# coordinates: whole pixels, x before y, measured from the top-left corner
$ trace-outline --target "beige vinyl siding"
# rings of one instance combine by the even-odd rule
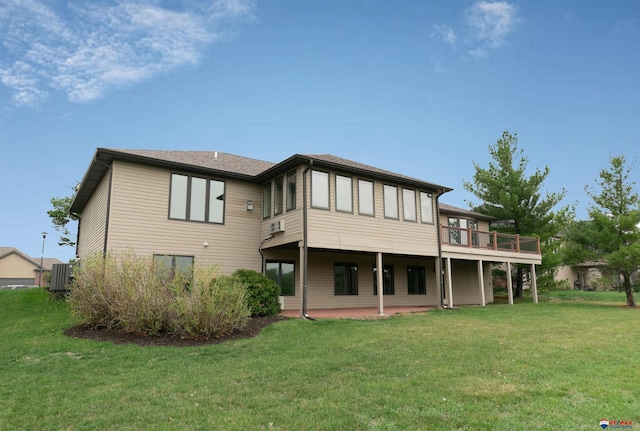
[[[376,258],[375,254],[336,253],[312,251],[309,255],[309,264],[307,302],[307,309],[370,307],[377,307],[379,303],[379,297],[373,294],[373,269]],[[395,295],[384,295],[384,306],[436,306],[439,302],[436,283],[435,266],[435,259],[431,258],[417,259],[411,259],[389,256],[383,256],[383,265],[394,265]],[[358,265],[358,295],[334,295],[334,263],[354,263]],[[427,295],[409,295],[407,284],[407,266],[424,266],[427,285]]]
[[[83,210],[80,223],[78,247],[78,256],[81,258],[94,254],[103,252],[104,248],[108,215],[109,189],[111,170],[109,170],[104,176]]]
[[[0,260],[0,278],[7,278],[34,279],[36,272],[39,268],[32,263],[26,260],[22,257],[12,252]]]
[[[333,252],[326,252],[310,250],[309,255],[307,309],[345,308],[360,307],[378,307],[378,297],[373,294],[373,269],[376,258],[375,254]],[[384,300],[385,306],[437,306],[439,302],[436,283],[435,258],[408,258],[389,256],[383,256],[383,265],[394,265],[394,279],[395,295],[385,295]],[[302,269],[299,250],[272,250],[265,251],[265,260],[283,260],[295,262],[295,296],[284,296],[284,310],[295,310],[301,308],[302,294],[300,278]],[[334,295],[334,267],[334,263],[357,263],[359,275],[358,286],[358,295]],[[426,284],[427,295],[415,294],[409,295],[407,283],[407,266],[425,266]]]
[[[261,207],[261,186],[242,181],[211,177],[225,182],[225,207],[224,224],[219,224],[168,219],[171,170],[117,161],[113,165],[113,188],[111,204],[111,222],[109,228],[109,248],[116,251],[131,250],[142,255],[163,254],[195,256],[195,264],[218,265],[222,272],[229,274],[240,267],[260,271],[261,256],[258,250],[260,241]],[[254,211],[246,211],[245,205],[248,200],[254,201]]]
[[[455,260],[451,260],[452,264],[452,274],[453,300],[454,306],[461,305],[474,305],[481,304],[481,299],[478,276],[477,261]],[[486,303],[493,303],[493,289],[491,273],[491,264],[484,262],[483,267],[485,299]]]
[[[402,207],[402,184],[392,184],[398,187],[399,219],[385,219],[384,214],[383,187],[386,183],[362,177],[352,176],[354,207],[354,214],[335,211],[335,173],[331,172],[330,177],[330,210],[308,208],[308,231],[309,247],[343,250],[364,251],[406,254],[426,256],[436,256],[438,252],[437,227],[432,224],[421,224],[419,210],[417,216],[417,222],[413,221],[409,222],[403,220]],[[358,214],[358,179],[374,181],[374,200],[375,216]],[[414,189],[418,194],[421,189]]]

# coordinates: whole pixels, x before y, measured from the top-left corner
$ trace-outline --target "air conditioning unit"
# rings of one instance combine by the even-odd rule
[[[270,230],[269,228],[270,233],[274,233],[283,232],[285,231],[285,222],[284,220],[280,220],[270,224]]]

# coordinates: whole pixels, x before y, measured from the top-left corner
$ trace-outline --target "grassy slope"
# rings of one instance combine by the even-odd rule
[[[142,430],[213,429],[335,430],[340,429],[381,430],[429,429],[510,430],[551,429],[594,430],[602,418],[640,422],[640,386],[636,377],[640,356],[640,310],[625,309],[613,296],[592,301],[550,294],[551,299],[538,304],[494,305],[370,320],[283,321],[267,328],[256,338],[209,346],[184,348],[123,346],[64,337],[61,330],[73,323],[63,302],[48,300],[45,292],[34,289],[26,291],[0,291],[0,326],[2,330],[0,405],[0,429]]]

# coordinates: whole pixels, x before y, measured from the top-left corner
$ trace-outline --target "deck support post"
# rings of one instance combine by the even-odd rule
[[[452,308],[454,307],[453,303],[452,284],[452,277],[451,258],[447,256],[446,261],[447,289],[447,295],[448,293],[447,302],[448,308]]]
[[[513,287],[511,271],[511,262],[507,262],[507,284],[508,296],[509,304],[512,305],[514,304],[513,293]]]
[[[379,301],[378,314],[383,317],[384,313],[384,294],[383,273],[384,269],[383,268],[383,264],[382,253],[378,251],[376,258],[376,265],[377,269],[376,273],[377,281],[377,290]]]
[[[536,305],[538,302],[537,281],[537,279],[535,269],[535,264],[531,264],[531,285],[533,296],[533,301]]]
[[[481,305],[484,306],[486,305],[485,291],[484,278],[483,265],[483,261],[478,259],[477,263],[478,273],[478,278],[480,289]]]

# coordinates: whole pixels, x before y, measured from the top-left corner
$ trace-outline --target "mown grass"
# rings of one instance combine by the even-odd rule
[[[567,300],[553,293],[539,304],[494,305],[428,312],[376,320],[283,321],[268,327],[256,338],[200,347],[141,347],[67,338],[61,332],[73,322],[64,303],[49,299],[43,290],[0,291],[0,324],[4,341],[0,354],[0,430],[213,430],[338,430],[509,430],[554,429],[595,430],[602,418],[640,422],[640,387],[637,376],[640,359],[640,311],[607,302]]]

